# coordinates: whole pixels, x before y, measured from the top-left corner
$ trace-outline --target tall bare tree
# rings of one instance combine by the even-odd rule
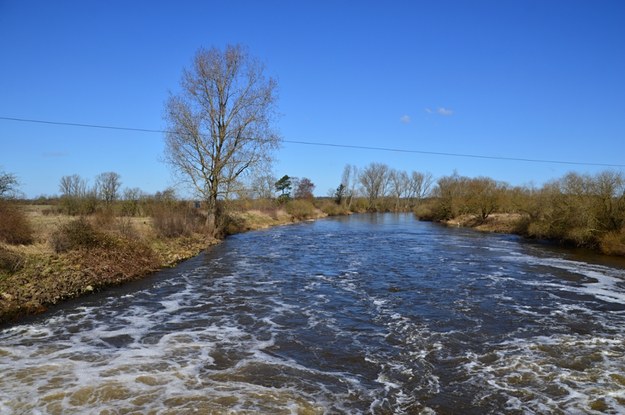
[[[358,183],[358,169],[355,165],[346,164],[343,171],[341,183],[343,187],[343,196],[347,203],[347,208],[350,209],[356,192],[356,187]]]
[[[68,198],[80,198],[85,196],[87,192],[87,181],[83,179],[77,174],[70,175],[61,177],[59,185],[59,189],[61,193],[61,197]]]
[[[379,198],[386,197],[390,173],[390,169],[386,164],[376,163],[371,163],[361,171],[358,177],[364,193],[368,200],[368,209],[373,210]]]
[[[277,82],[265,76],[263,66],[240,45],[229,45],[223,51],[215,48],[198,50],[191,67],[183,71],[180,93],[170,96],[165,105],[166,111],[165,118],[168,124],[165,155],[166,160],[178,175],[193,188],[195,192],[205,200],[208,211],[206,224],[211,234],[215,234],[220,213],[217,202],[220,197],[225,197],[236,181],[252,167],[270,160],[269,153],[279,145],[279,139],[270,126],[275,113]]]
[[[113,202],[119,198],[119,191],[121,187],[121,177],[118,173],[112,172],[106,172],[100,174],[96,177],[95,186],[97,190],[97,193],[102,200],[107,204],[109,204]]]
[[[402,199],[407,197],[410,189],[410,178],[406,172],[392,169],[389,173],[390,192],[394,199],[395,204],[394,209],[396,211],[400,211],[400,206]]]
[[[410,176],[410,182],[407,196],[410,202],[411,207],[414,207],[414,205],[419,203],[423,199],[430,193],[433,182],[432,174],[428,172],[424,173],[413,171]]]

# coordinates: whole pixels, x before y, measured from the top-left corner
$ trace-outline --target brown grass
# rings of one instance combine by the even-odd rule
[[[625,256],[625,229],[618,232],[611,232],[604,234],[601,238],[599,242],[600,249],[602,253],[610,255],[616,255]]]
[[[5,201],[0,200],[0,242],[17,245],[30,244],[34,241],[34,232],[25,212],[18,205]]]
[[[19,211],[33,226],[33,245],[12,246],[0,242],[0,323],[22,315],[44,311],[48,305],[111,285],[138,278],[160,268],[170,266],[195,255],[213,242],[201,234],[185,231],[183,236],[165,237],[154,227],[152,218],[137,218],[119,217],[103,212],[87,217],[74,217],[57,214],[45,214],[46,207],[21,206]]]

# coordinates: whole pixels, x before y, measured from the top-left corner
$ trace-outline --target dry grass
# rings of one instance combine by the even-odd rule
[[[5,242],[9,244],[20,245],[32,244],[34,238],[32,225],[28,219],[27,214],[17,205],[8,201],[0,200],[0,242]]]
[[[135,279],[163,267],[171,266],[185,259],[196,255],[214,241],[207,239],[203,234],[191,233],[178,237],[164,238],[153,228],[153,218],[117,217],[106,212],[82,218],[58,214],[43,206],[20,206],[20,213],[24,215],[33,230],[33,244],[16,246],[0,242],[0,323],[22,315],[44,311],[47,305],[69,298],[91,292],[105,286]]]
[[[616,255],[625,256],[625,228],[619,232],[611,232],[606,234],[602,236],[599,243],[601,251],[605,254],[612,255]]]
[[[521,214],[513,213],[497,213],[490,215],[484,220],[475,215],[462,215],[443,222],[445,225],[452,227],[469,227],[483,232],[504,233],[519,233],[526,221],[526,216]]]

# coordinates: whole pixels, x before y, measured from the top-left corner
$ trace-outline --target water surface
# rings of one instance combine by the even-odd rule
[[[415,221],[411,215],[354,215],[233,236],[203,255],[140,282],[71,302],[45,316],[0,331],[0,414],[61,414],[84,413],[118,414],[255,413],[286,414],[445,414],[624,413],[625,409],[625,270],[624,264],[523,242],[513,236],[484,234]]]

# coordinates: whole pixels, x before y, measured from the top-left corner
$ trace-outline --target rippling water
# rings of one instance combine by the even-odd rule
[[[348,414],[625,413],[625,268],[622,263],[608,265],[502,235],[493,235],[417,222],[409,215],[354,215],[233,236],[204,255],[140,282],[76,301],[32,321],[0,330],[0,413],[17,414],[182,414],[191,413]]]

